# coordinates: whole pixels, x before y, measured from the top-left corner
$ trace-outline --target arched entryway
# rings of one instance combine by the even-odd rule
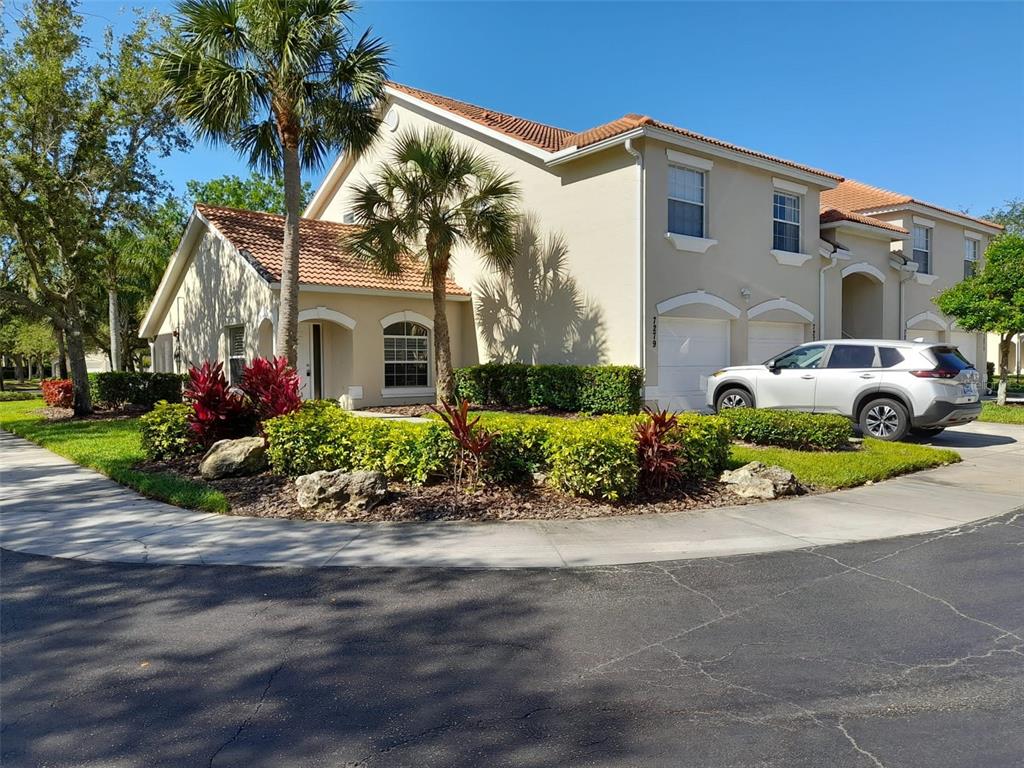
[[[883,284],[886,276],[870,264],[854,264],[842,271],[842,337],[847,338],[883,338]]]
[[[303,399],[338,399],[347,396],[353,368],[353,353],[352,332],[357,322],[343,313],[323,307],[302,310],[299,314],[297,366]]]

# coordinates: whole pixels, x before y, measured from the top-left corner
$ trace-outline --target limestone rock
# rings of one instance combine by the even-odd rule
[[[386,479],[382,473],[373,471],[347,472],[343,470],[320,470],[297,478],[295,482],[297,490],[297,504],[304,509],[322,508],[340,515],[356,515],[367,512],[382,502],[386,496],[388,488]]]
[[[245,476],[257,474],[267,467],[267,460],[265,444],[262,437],[253,436],[236,439],[228,439],[215,442],[206,453],[200,464],[200,472],[203,478],[212,480],[230,477]]]
[[[732,486],[733,491],[740,496],[746,498],[775,499],[777,497],[802,493],[804,489],[790,471],[778,466],[769,466],[755,460],[735,470],[723,472],[719,481]]]

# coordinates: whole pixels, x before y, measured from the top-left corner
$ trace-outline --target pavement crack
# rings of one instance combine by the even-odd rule
[[[886,766],[880,761],[876,755],[862,747],[853,735],[848,730],[845,726],[844,722],[841,717],[837,721],[835,726],[847,740],[855,751],[864,756],[871,761],[876,768],[886,768]]]
[[[719,613],[719,617],[724,617],[727,613],[718,602],[711,596],[684,583],[673,573],[668,569],[663,566],[656,564],[651,564],[655,569],[663,573],[667,576],[679,587],[709,602]]]
[[[277,675],[284,669],[285,664],[283,661],[269,676],[262,692],[251,714],[242,721],[233,735],[220,745],[213,753],[209,759],[208,764],[208,768],[212,768],[217,757],[220,753],[238,739],[244,730],[252,724],[258,715],[266,699],[270,689]]]

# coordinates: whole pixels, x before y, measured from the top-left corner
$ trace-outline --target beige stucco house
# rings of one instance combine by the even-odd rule
[[[352,408],[432,398],[430,299],[414,264],[400,280],[385,281],[340,249],[354,186],[374,173],[402,131],[442,125],[516,178],[535,239],[523,247],[512,276],[493,275],[472,252],[455,254],[448,312],[456,365],[488,360],[635,364],[646,370],[645,399],[671,408],[700,408],[707,375],[725,365],[760,361],[804,340],[845,337],[927,338],[957,343],[981,368],[987,354],[982,336],[964,334],[936,309],[930,298],[965,275],[1000,229],[996,225],[901,195],[632,114],[582,132],[563,130],[396,84],[388,88],[377,144],[358,158],[341,155],[304,212],[300,277],[300,369],[307,396],[339,398]],[[207,357],[236,362],[274,350],[282,218],[198,206],[143,323],[157,370],[172,370]]]

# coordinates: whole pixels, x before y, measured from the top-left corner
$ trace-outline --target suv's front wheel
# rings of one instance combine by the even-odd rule
[[[731,387],[718,394],[715,404],[717,411],[741,407],[753,407],[753,399],[749,392],[744,389],[736,387]]]
[[[902,403],[890,398],[880,398],[868,402],[861,410],[859,417],[859,426],[864,435],[887,441],[898,441],[904,439],[908,433],[910,428],[908,413]]]

